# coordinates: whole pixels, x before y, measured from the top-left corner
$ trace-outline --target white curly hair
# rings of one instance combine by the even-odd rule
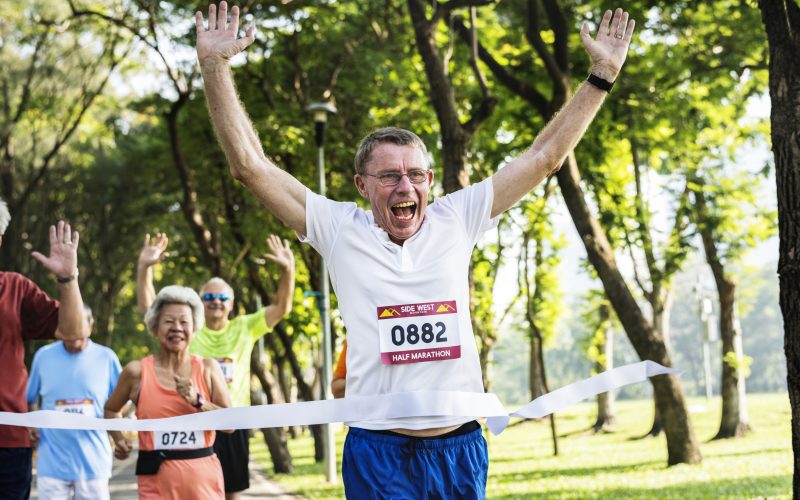
[[[148,329],[152,334],[156,334],[160,313],[165,305],[174,304],[188,305],[192,311],[194,327],[193,331],[198,331],[204,325],[204,310],[203,305],[199,296],[193,289],[177,285],[171,285],[161,289],[145,314],[145,323]]]

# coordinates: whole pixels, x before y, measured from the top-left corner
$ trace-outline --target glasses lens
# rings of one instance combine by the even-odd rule
[[[201,297],[203,301],[212,301],[215,299],[219,298],[220,301],[224,302],[230,299],[230,298],[227,294],[221,293],[207,293],[202,295],[202,297]]]
[[[395,173],[387,173],[385,174],[378,175],[378,179],[382,185],[387,186],[393,186],[399,184],[402,175]]]
[[[410,171],[407,175],[410,181],[410,182],[415,184],[423,182],[427,176],[427,172],[420,170]]]

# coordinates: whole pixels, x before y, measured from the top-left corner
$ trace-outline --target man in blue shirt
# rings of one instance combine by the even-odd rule
[[[85,306],[84,336],[76,340],[57,341],[38,350],[34,357],[28,384],[27,399],[29,405],[34,405],[41,399],[40,409],[80,414],[102,418],[104,405],[114,389],[121,370],[121,365],[115,353],[109,348],[93,343],[89,338],[93,324],[91,309]],[[40,498],[57,499],[68,499],[74,493],[74,499],[109,499],[108,481],[111,475],[112,453],[107,433],[100,431],[42,429],[39,436],[37,467],[37,490]],[[34,440],[37,431],[32,430]]]

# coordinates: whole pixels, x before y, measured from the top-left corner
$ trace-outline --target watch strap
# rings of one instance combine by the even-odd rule
[[[613,87],[614,83],[600,77],[592,73],[591,72],[587,78],[587,81],[594,86],[598,88],[607,92],[610,92]]]

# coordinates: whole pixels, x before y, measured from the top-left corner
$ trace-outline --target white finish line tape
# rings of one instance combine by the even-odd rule
[[[500,434],[508,424],[510,417],[540,418],[595,395],[630,384],[641,382],[652,376],[678,373],[674,370],[650,361],[643,361],[610,370],[579,382],[568,385],[538,398],[509,415],[495,394],[448,391],[425,391],[368,396],[340,399],[231,408],[161,419],[103,419],[46,410],[24,413],[0,412],[0,424],[28,427],[88,430],[157,431],[218,430],[260,428],[322,424],[336,422],[356,423],[360,421],[379,420],[409,417],[440,416],[487,417],[486,425],[493,434]]]

